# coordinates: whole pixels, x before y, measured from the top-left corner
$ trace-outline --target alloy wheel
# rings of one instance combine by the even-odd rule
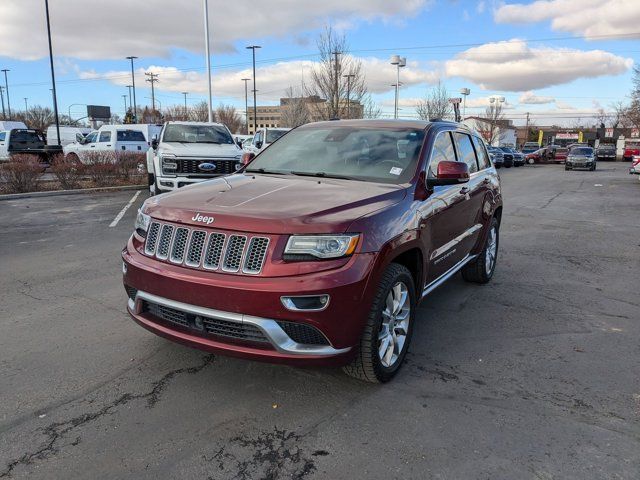
[[[485,254],[485,267],[487,275],[491,275],[496,262],[497,250],[497,231],[495,227],[492,227],[489,234],[488,241]]]
[[[407,284],[398,281],[389,292],[387,296],[384,308],[382,312],[382,322],[378,336],[378,355],[383,366],[388,368],[394,366],[402,353],[408,335],[411,310],[411,306]]]

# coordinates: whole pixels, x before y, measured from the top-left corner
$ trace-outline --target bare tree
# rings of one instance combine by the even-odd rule
[[[625,115],[628,121],[633,127],[640,128],[640,66],[635,66],[632,79],[633,87],[631,94],[631,100]]]
[[[35,105],[22,112],[19,112],[15,115],[16,119],[25,123],[29,128],[41,130],[45,131],[47,127],[55,122],[55,117],[53,111],[48,107],[43,107],[39,105]]]
[[[183,121],[187,120],[188,112],[185,112],[185,109],[183,105],[173,105],[169,106],[163,110],[163,116],[165,121]]]
[[[340,118],[349,115],[347,104],[347,95],[353,104],[352,114],[361,109],[355,107],[360,104],[367,92],[364,72],[361,61],[348,54],[349,48],[344,35],[339,35],[330,27],[326,27],[320,35],[317,42],[320,58],[318,65],[314,68],[311,74],[311,81],[306,90],[307,96],[317,96],[327,100],[327,102],[313,104],[314,112],[314,117],[324,119]]]
[[[427,121],[436,118],[445,119],[453,117],[453,110],[452,105],[449,101],[449,93],[444,84],[438,82],[427,95],[425,99],[420,101],[416,107],[416,111],[420,119]]]
[[[281,105],[281,117],[280,124],[284,127],[294,128],[307,123],[311,122],[311,117],[309,109],[309,102],[305,100],[304,95],[304,85],[298,89],[291,86],[286,89],[285,94],[286,98]]]
[[[379,104],[378,104],[372,99],[371,95],[368,94],[361,100],[363,112],[363,118],[368,119],[376,119],[381,117],[382,113],[382,109]]]
[[[208,122],[208,104],[206,101],[202,101],[195,104],[190,108],[189,113],[189,120],[193,121],[204,122]],[[214,122],[215,120],[215,111],[214,113]]]
[[[503,107],[502,102],[496,101],[487,106],[484,114],[482,117],[487,125],[486,129],[482,131],[483,136],[489,145],[493,145],[499,138],[500,128],[500,124],[505,122],[505,118],[503,113]]]
[[[244,124],[243,120],[241,116],[238,112],[235,107],[229,105],[225,105],[221,104],[215,111],[215,116],[217,121],[227,126],[231,133],[235,133],[239,132],[242,128]]]

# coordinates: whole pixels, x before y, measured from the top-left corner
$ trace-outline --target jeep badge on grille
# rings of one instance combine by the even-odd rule
[[[214,222],[214,217],[210,216],[204,216],[198,212],[192,217],[192,221],[195,221],[204,223],[208,225]]]

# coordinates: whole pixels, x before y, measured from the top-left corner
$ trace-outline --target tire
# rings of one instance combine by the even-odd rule
[[[79,158],[77,154],[73,153],[70,153],[66,155],[66,160],[67,160],[75,165],[80,165],[81,163]]]
[[[533,165],[535,162],[536,161],[532,158],[530,158],[529,160],[528,158],[528,163],[529,165]]]
[[[569,166],[565,164],[565,169],[564,167],[565,171],[569,171],[570,169],[570,167]]]
[[[489,233],[486,239],[485,244],[481,252],[476,259],[466,265],[462,270],[462,275],[465,281],[470,282],[484,284],[489,282],[494,274],[497,261],[497,257],[499,244],[499,224],[496,218],[493,216],[489,228]]]
[[[372,383],[382,383],[387,382],[393,378],[400,368],[406,355],[411,340],[415,318],[416,302],[415,288],[412,275],[407,268],[393,262],[386,269],[378,286],[359,345],[357,355],[351,363],[343,368],[346,374],[355,378]],[[392,344],[387,341],[388,347],[382,357],[379,352],[385,339],[393,341],[401,338],[400,331],[405,331],[404,339],[399,347],[397,343]],[[392,317],[382,314],[390,310],[388,299],[393,306],[395,298],[400,299],[404,298],[404,302],[396,306],[397,310]],[[393,322],[397,326],[392,329],[394,335],[387,334],[383,339],[380,335],[385,331],[389,332],[389,322]],[[402,314],[406,316],[401,320],[397,320]]]

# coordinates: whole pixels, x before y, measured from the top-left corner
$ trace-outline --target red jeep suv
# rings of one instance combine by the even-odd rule
[[[153,333],[202,350],[252,359],[300,365],[343,365],[347,373],[370,382],[388,382],[398,371],[409,347],[419,301],[459,270],[467,281],[482,283],[490,281],[496,265],[502,205],[499,178],[480,136],[460,124],[441,121],[352,120],[312,123],[290,131],[234,174],[147,199],[138,214],[134,231],[122,253],[124,284],[129,297],[128,310],[135,321]]]

